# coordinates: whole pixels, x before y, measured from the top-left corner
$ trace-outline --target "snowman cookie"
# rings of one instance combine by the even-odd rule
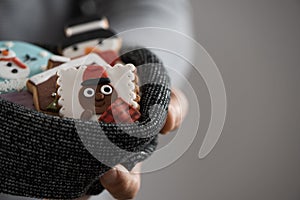
[[[140,115],[139,110],[139,100],[137,78],[135,71],[135,67],[131,64],[124,65],[118,64],[113,67],[109,65],[103,66],[97,65],[83,66],[79,68],[60,69],[57,74],[58,76],[57,82],[58,88],[57,93],[59,97],[58,103],[61,107],[59,113],[61,117],[68,117],[86,120],[102,121],[108,123],[131,123],[139,119]]]
[[[93,22],[86,22],[88,23],[76,24],[66,28],[65,33],[66,37],[58,51],[65,57],[74,58],[85,55],[92,52],[96,53],[102,57],[105,61],[112,65],[116,64],[118,60],[118,54],[121,47],[122,41],[116,34],[116,33],[106,27],[102,27],[92,26],[93,23],[100,24]]]
[[[0,41],[0,93],[3,93],[15,90],[20,90],[24,88],[26,84],[27,79],[33,75],[42,72],[46,67],[49,59],[52,55],[50,52],[37,46],[28,43],[17,41]]]

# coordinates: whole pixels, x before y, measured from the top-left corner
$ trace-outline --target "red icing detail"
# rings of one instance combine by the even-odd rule
[[[27,69],[27,66],[23,63],[16,57],[14,59],[13,57],[13,62],[19,66],[19,67],[23,69]]]
[[[83,81],[85,81],[91,79],[104,78],[108,78],[108,76],[107,72],[106,72],[104,67],[100,66],[95,66],[91,65],[93,66],[87,66],[86,70],[84,72],[83,77]]]
[[[12,58],[0,58],[0,61],[8,61],[12,62],[18,66],[18,67],[24,69],[25,69],[29,68],[16,57]]]
[[[119,61],[120,61],[120,59],[117,53],[113,51],[104,51],[100,52],[95,52],[101,57],[108,63],[113,66]]]
[[[130,105],[121,98],[119,98],[111,104],[106,111],[102,114],[98,120],[98,121],[102,121],[108,123],[132,123],[139,119],[141,115],[140,112],[131,105]]]
[[[119,61],[120,61],[120,59],[118,55],[115,51],[110,50],[106,51],[102,51],[99,49],[92,47],[87,47],[85,50],[85,54],[87,54],[92,53],[92,52],[97,54],[102,58],[109,64],[113,66]]]

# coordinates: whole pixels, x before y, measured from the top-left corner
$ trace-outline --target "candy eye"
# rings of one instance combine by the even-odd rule
[[[90,88],[86,88],[84,91],[84,96],[88,98],[93,97],[95,93],[94,89]]]
[[[111,86],[109,85],[103,85],[100,90],[102,94],[106,95],[110,95],[111,94],[113,90]]]
[[[77,51],[78,50],[78,46],[76,45],[74,45],[73,48],[74,51]]]
[[[103,39],[100,39],[98,42],[98,44],[102,44],[103,43]]]
[[[19,72],[18,71],[17,69],[14,69],[10,71],[15,74]]]

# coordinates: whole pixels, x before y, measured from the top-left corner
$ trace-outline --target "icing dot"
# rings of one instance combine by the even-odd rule
[[[73,48],[74,51],[77,51],[78,50],[78,46],[74,45]]]
[[[43,71],[46,71],[47,70],[47,66],[45,65],[44,65],[39,68]]]
[[[47,57],[48,55],[49,54],[45,51],[41,51],[39,55],[42,57]]]
[[[57,95],[54,91],[51,95],[53,97],[55,97]]]
[[[135,108],[139,107],[138,106],[137,102],[133,101],[131,101],[132,106]]]
[[[6,47],[10,48],[14,46],[14,43],[11,41],[7,42],[5,44]]]
[[[9,61],[6,65],[7,67],[11,67],[12,65],[11,61],[10,63]]]
[[[135,70],[135,66],[132,64],[128,64],[125,66],[129,67],[130,70],[133,71]]]
[[[66,29],[65,32],[67,36],[71,36],[73,33],[71,29]]]
[[[18,73],[18,70],[16,69],[14,69],[10,72],[14,73]]]

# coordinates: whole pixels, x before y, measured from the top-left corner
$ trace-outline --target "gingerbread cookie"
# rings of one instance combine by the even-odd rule
[[[26,84],[27,79],[32,76],[45,70],[47,65],[48,60],[52,55],[50,52],[37,46],[28,43],[17,41],[0,41],[0,93],[6,92],[14,90],[20,90],[24,88]]]
[[[66,69],[79,67],[83,65],[104,65],[102,66],[108,65],[103,59],[96,54],[93,53],[86,56],[81,57],[67,62],[56,67],[36,75],[30,78],[27,83],[27,87],[29,91],[33,94],[33,100],[35,107],[38,111],[44,112],[50,114],[58,114],[59,108],[57,103],[58,97],[56,93],[57,89],[56,80],[57,82],[57,71],[60,69]]]
[[[71,60],[70,58],[56,55],[54,55],[50,57],[48,61],[47,70],[54,68],[60,65],[70,61]]]
[[[58,103],[61,107],[60,112],[60,116],[80,119],[85,120],[94,120],[103,121],[109,123],[130,123],[135,121],[140,117],[139,108],[139,100],[137,80],[135,71],[135,67],[131,64],[123,65],[119,64],[112,67],[108,65],[104,66],[97,65],[89,66],[84,66],[77,68],[62,69],[57,72],[58,78],[57,83],[59,87],[57,91],[59,98]]]

